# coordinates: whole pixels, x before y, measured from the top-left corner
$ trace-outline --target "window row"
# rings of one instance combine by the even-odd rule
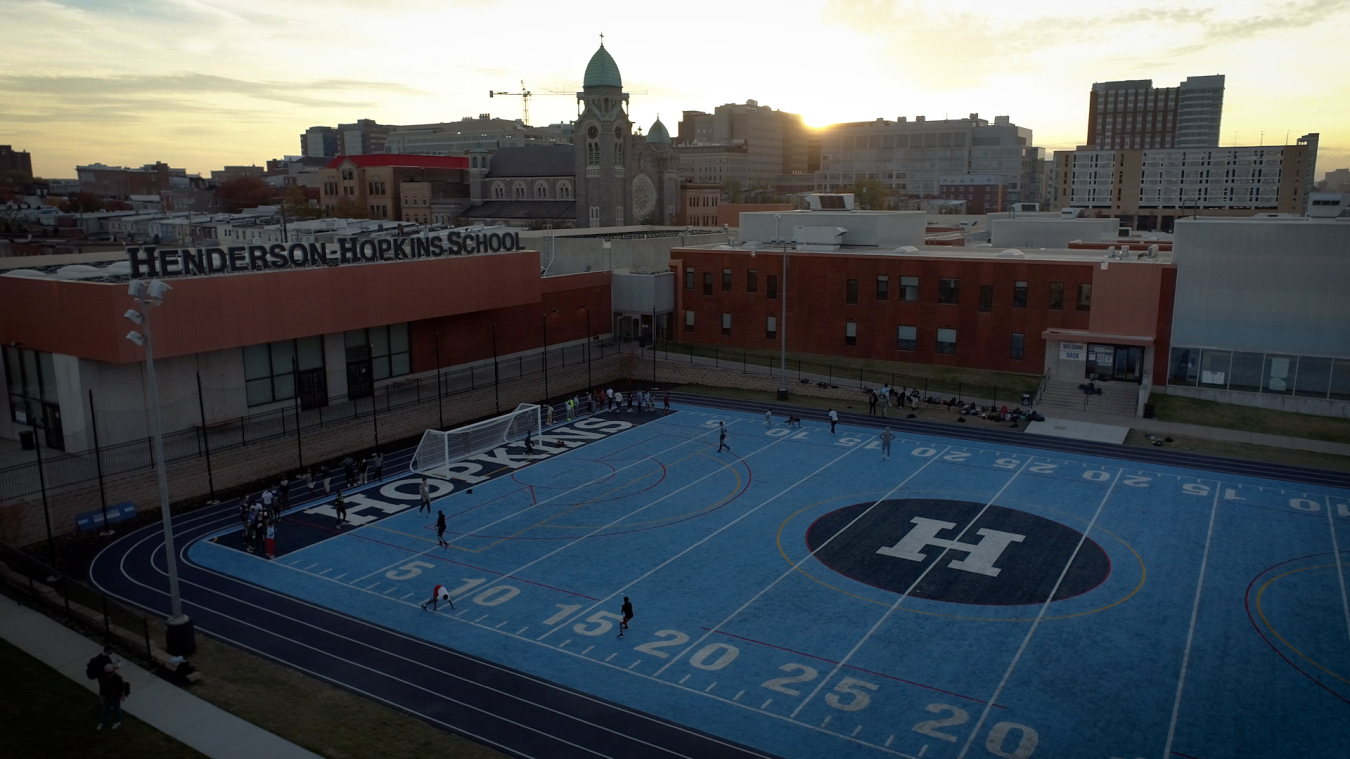
[[[58,403],[57,385],[53,354],[12,346],[4,346],[4,362],[11,417],[12,422],[27,425],[44,422],[45,416],[42,412],[44,403],[54,405]]]
[[[757,295],[759,284],[758,270],[750,269],[746,271],[745,286],[745,292]],[[770,274],[766,278],[766,294],[769,299],[778,299],[778,276]],[[729,269],[721,269],[721,291],[733,291],[733,271]],[[702,290],[704,295],[712,295],[714,290],[714,273],[704,271],[702,279]],[[686,268],[684,272],[685,282],[685,288],[691,290],[696,289],[697,273],[694,268]]]
[[[1180,347],[1171,350],[1168,385],[1282,395],[1350,400],[1350,359]]]
[[[934,351],[939,354],[955,354],[957,350],[957,330],[949,328],[938,328],[935,333]],[[912,352],[918,350],[918,330],[917,326],[903,325],[896,328],[896,347],[898,351]],[[1025,336],[1021,333],[1012,333],[1009,353],[1011,360],[1023,360],[1025,352]],[[844,345],[849,346],[857,345],[857,323],[853,321],[846,321],[844,327]],[[777,316],[766,316],[765,321],[765,331],[766,339],[775,339],[777,335]],[[720,319],[721,333],[725,336],[732,336],[732,313],[722,313]],[[689,308],[685,313],[685,332],[694,333],[696,325],[696,312]]]
[[[314,336],[243,347],[245,380],[246,402],[251,407],[294,398],[298,390],[298,372],[324,368],[322,336]]]

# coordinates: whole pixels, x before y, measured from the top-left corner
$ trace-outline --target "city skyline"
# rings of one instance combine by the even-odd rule
[[[449,121],[488,112],[507,119],[521,116],[520,97],[487,97],[487,90],[518,91],[522,78],[531,91],[531,122],[537,125],[573,119],[581,75],[602,34],[632,95],[630,115],[644,130],[659,116],[673,132],[681,112],[748,100],[802,114],[809,125],[926,115],[928,119],[1005,115],[1034,131],[1036,145],[1050,152],[1085,143],[1088,95],[1093,82],[1151,78],[1157,86],[1174,86],[1189,75],[1226,74],[1221,145],[1283,145],[1308,132],[1321,132],[1317,176],[1350,163],[1350,116],[1337,106],[1350,100],[1350,85],[1335,78],[1341,42],[1350,31],[1350,0],[1311,0],[1288,3],[1171,3],[1088,11],[1058,0],[1013,7],[981,3],[957,13],[923,2],[815,0],[776,6],[771,16],[755,3],[683,4],[679,13],[636,14],[606,2],[578,14],[554,5],[486,0],[457,3],[352,1],[334,16],[331,2],[136,0],[113,7],[88,1],[23,0],[9,5],[0,39],[0,140],[32,153],[35,173],[50,178],[74,176],[74,165],[96,162],[137,166],[158,160],[196,172],[299,153],[299,134],[310,126],[370,119],[397,125]]]

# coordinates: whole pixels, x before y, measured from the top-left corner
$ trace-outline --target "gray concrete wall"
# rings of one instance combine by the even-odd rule
[[[1350,223],[1327,221],[1204,218],[1178,221],[1173,257],[1178,269],[1172,339],[1173,346],[1214,347],[1250,351],[1350,357]]]
[[[547,239],[542,233],[521,233],[523,243],[540,249],[541,268],[548,267],[549,276],[619,269],[645,271],[668,269],[671,249],[677,247],[725,244],[733,237],[726,233],[698,234],[680,234],[664,237],[610,239],[610,248],[604,248],[605,240],[599,237],[558,236]]]
[[[1092,242],[1117,239],[1118,223],[1116,219],[1110,218],[1098,219],[990,218],[990,238],[993,248],[1066,248],[1069,242],[1077,240]]]
[[[1155,386],[1152,392],[1232,404],[1297,413],[1333,417],[1350,418],[1350,402],[1338,400],[1223,390],[1170,385],[1168,386]]]

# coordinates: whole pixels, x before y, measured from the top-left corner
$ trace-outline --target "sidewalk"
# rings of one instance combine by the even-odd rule
[[[318,755],[286,741],[211,704],[125,660],[118,673],[131,685],[132,693],[123,704],[124,710],[164,733],[214,759],[319,759]],[[0,596],[0,636],[89,690],[96,692],[96,682],[86,679],[84,669],[87,661],[100,651],[101,646],[40,613],[19,604],[7,596]],[[94,725],[91,717],[89,728],[92,736]]]
[[[1241,443],[1344,456],[1350,456],[1350,444],[1198,425],[1161,421],[1152,419],[1087,412],[1075,412],[1056,408],[1045,412],[1047,416],[1075,421],[1122,426],[1162,436],[1175,435],[1214,440]]]

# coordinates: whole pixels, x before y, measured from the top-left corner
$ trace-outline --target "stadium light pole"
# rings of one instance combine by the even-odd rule
[[[780,386],[778,390],[778,400],[785,402],[788,398],[788,393],[786,379],[786,348],[787,334],[786,330],[788,262],[787,241],[781,236],[781,214],[775,214],[776,226],[776,236],[782,247],[782,281],[780,289],[780,313],[778,327],[780,331],[781,344],[780,361]]]
[[[437,395],[438,405],[438,419],[440,428],[444,428],[442,399],[441,394],[441,370],[439,350],[439,332],[435,332],[434,337],[436,368]]]
[[[588,392],[593,392],[594,389],[592,377],[592,368],[591,357],[592,353],[591,322],[591,310],[589,306],[583,304],[582,308],[586,311],[586,324],[587,328],[586,333],[587,337],[586,346],[587,365],[588,375]]]
[[[303,469],[302,427],[301,420],[301,389],[298,366],[298,355],[292,354],[294,408],[297,442],[298,468]]]
[[[371,363],[372,403],[372,415],[374,446],[376,449],[379,445],[378,430],[377,399],[377,388],[375,387],[374,370],[374,361],[373,346],[368,342],[367,348]]]
[[[174,543],[163,442],[162,425],[157,382],[154,365],[151,320],[151,308],[162,304],[170,286],[159,280],[144,281],[131,280],[127,293],[140,305],[140,309],[128,309],[124,314],[125,318],[144,328],[144,333],[133,330],[126,335],[126,339],[145,348],[146,370],[156,470],[165,547],[165,555],[171,605],[171,615],[167,621],[166,638],[166,650],[171,655],[186,655],[195,651],[195,635],[192,621],[183,611],[177,567],[177,554]]]
[[[494,401],[495,413],[500,414],[499,379],[499,369],[497,347],[497,327],[496,323],[492,323],[492,328],[491,332],[492,338],[493,363],[494,371]]]
[[[548,313],[542,314],[543,334],[543,351],[542,351],[545,386],[545,405],[549,404],[549,382],[547,353],[548,349],[547,330],[547,321]]]

